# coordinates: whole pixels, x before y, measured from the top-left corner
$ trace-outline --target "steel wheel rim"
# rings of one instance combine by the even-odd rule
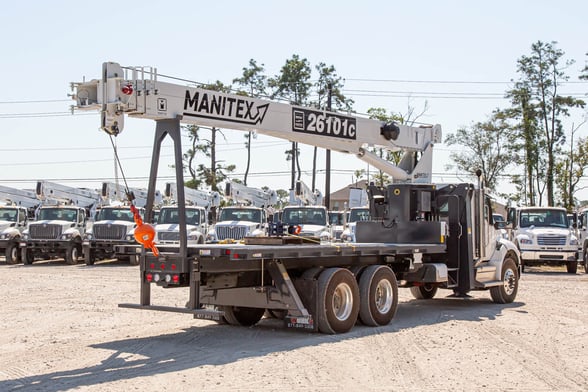
[[[505,272],[504,276],[504,280],[503,282],[505,291],[507,295],[511,295],[514,291],[515,287],[515,282],[516,276],[513,270],[508,268]]]
[[[374,295],[374,303],[376,308],[379,313],[384,314],[390,311],[393,301],[394,297],[393,292],[392,285],[389,280],[382,280],[377,283]]]
[[[11,257],[13,262],[15,262],[17,260],[18,256],[18,248],[14,247],[11,250]]]
[[[348,284],[344,283],[340,283],[335,289],[333,294],[332,303],[332,308],[334,315],[339,321],[343,321],[347,320],[350,316],[352,312],[353,306],[353,293],[351,288]]]

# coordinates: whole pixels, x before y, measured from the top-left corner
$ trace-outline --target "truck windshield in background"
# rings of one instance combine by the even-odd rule
[[[133,222],[134,220],[133,214],[129,208],[102,208],[99,212],[96,221],[111,220],[116,220]]]
[[[1,212],[0,213],[0,221],[1,221],[17,222],[18,210],[14,208],[3,208]]]
[[[261,214],[261,210],[255,209],[245,209],[237,208],[225,207],[221,210],[218,221],[242,221],[257,222],[261,222],[262,218]]]
[[[179,209],[166,207],[161,209],[158,216],[157,224],[179,224]],[[200,210],[196,209],[186,209],[186,224],[191,225],[198,225],[200,222]]]
[[[302,224],[327,226],[327,218],[324,210],[319,209],[307,208],[290,208],[286,210],[285,209],[282,218],[283,222],[288,225],[298,225]]]
[[[568,220],[565,211],[554,210],[550,209],[541,210],[537,209],[533,209],[532,211],[522,211],[520,215],[520,227],[522,228],[534,226],[537,227],[549,227],[568,228],[569,226]]]
[[[64,221],[77,222],[77,209],[55,208],[43,208],[39,210],[38,220],[60,220]]]

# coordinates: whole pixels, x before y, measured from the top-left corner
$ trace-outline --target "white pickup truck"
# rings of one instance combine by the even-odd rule
[[[566,209],[557,207],[517,207],[508,209],[507,222],[511,228],[511,239],[520,250],[522,270],[524,272],[526,266],[547,264],[554,265],[565,265],[568,273],[576,274],[578,259],[578,239],[573,228],[568,219]]]

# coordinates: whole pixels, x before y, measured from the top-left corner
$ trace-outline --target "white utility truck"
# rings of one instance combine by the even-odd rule
[[[221,208],[216,222],[207,235],[207,242],[212,243],[241,241],[246,237],[255,237],[266,236],[268,233],[268,209],[272,208],[277,202],[277,193],[272,190],[265,190],[246,186],[236,182],[232,181],[226,183],[225,190],[225,198],[233,203]]]
[[[144,209],[147,199],[147,189],[133,188],[126,189],[120,184],[112,182],[102,182],[101,196],[102,202],[92,226],[86,232],[83,239],[82,249],[86,265],[93,265],[95,261],[110,258],[115,258],[119,260],[128,260],[131,265],[138,265],[139,261],[140,247],[132,234],[136,226],[130,205],[131,201],[137,208],[144,220]],[[155,203],[160,204],[162,200],[160,192],[155,193]]]
[[[43,202],[37,213],[36,220],[30,223],[24,232],[19,245],[21,249],[23,262],[27,264],[32,264],[36,258],[49,259],[53,257],[64,258],[67,264],[77,264],[79,258],[82,254],[82,242],[86,229],[88,217],[93,215],[100,202],[100,194],[95,190],[71,187],[46,181],[38,181],[36,188],[36,196]]]
[[[77,110],[99,110],[102,118],[101,128],[111,135],[117,135],[123,130],[124,116],[155,120],[154,150],[149,183],[149,192],[154,193],[162,141],[168,135],[174,140],[176,176],[179,190],[183,180],[181,141],[181,123],[256,132],[279,138],[355,155],[386,172],[394,178],[395,183],[385,188],[370,187],[369,192],[371,221],[358,222],[356,232],[357,242],[352,244],[332,243],[325,244],[301,243],[286,234],[258,238],[244,244],[207,244],[187,247],[187,233],[181,233],[179,246],[158,246],[158,255],[146,250],[141,256],[139,304],[119,304],[126,308],[188,313],[195,317],[225,321],[234,325],[253,325],[261,319],[266,310],[285,311],[284,323],[288,327],[331,333],[346,333],[360,320],[368,326],[384,326],[394,318],[398,302],[398,286],[409,287],[416,298],[432,298],[440,287],[461,297],[473,290],[489,290],[494,302],[502,304],[514,301],[519,287],[519,252],[511,242],[500,237],[492,224],[490,202],[480,184],[431,184],[433,144],[441,141],[441,126],[417,127],[382,122],[348,114],[332,112],[160,81],[161,76],[152,68],[124,68],[115,62],[103,63],[100,79],[73,84]],[[189,287],[188,301],[184,307],[151,304],[152,284],[168,288]],[[367,151],[370,145],[405,153],[398,167]]]
[[[155,241],[159,246],[164,245],[179,245],[180,239],[180,227],[186,227],[188,242],[191,245],[204,243],[211,219],[212,210],[220,205],[220,197],[219,192],[198,190],[192,188],[184,187],[185,203],[184,210],[185,222],[180,222],[180,207],[177,201],[178,189],[176,183],[167,183],[164,195],[167,203],[160,208],[157,223],[155,227],[156,234]]]
[[[32,191],[18,189],[0,185],[0,254],[4,252],[6,264],[15,264],[21,262],[21,253],[19,245],[23,233],[26,229],[29,221],[29,217],[34,217],[34,212],[40,204],[40,200],[36,197],[36,193]]]
[[[559,207],[516,207],[508,209],[507,222],[512,230],[511,239],[519,249],[521,257],[521,269],[525,272],[525,266],[546,264],[553,265],[566,265],[567,272],[575,274],[577,270],[578,258],[578,239],[575,234],[575,230],[569,222],[566,209]]]

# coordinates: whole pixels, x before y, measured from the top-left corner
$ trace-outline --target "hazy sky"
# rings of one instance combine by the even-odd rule
[[[529,54],[532,43],[557,41],[567,60],[577,61],[567,70],[571,83],[562,87],[562,93],[582,96],[588,92],[588,83],[578,83],[578,71],[586,65],[588,2],[584,1],[356,1],[174,1],[106,2],[58,1],[25,1],[5,3],[0,14],[2,53],[0,84],[0,184],[31,189],[37,180],[51,180],[71,185],[98,188],[102,180],[115,177],[112,148],[108,136],[99,131],[99,114],[81,113],[70,115],[69,83],[99,77],[103,61],[115,61],[124,66],[138,65],[155,66],[161,74],[202,82],[232,82],[252,58],[265,66],[267,76],[275,76],[288,58],[297,53],[314,67],[320,62],[335,66],[338,75],[346,79],[344,93],[355,100],[354,110],[363,114],[371,107],[383,107],[389,111],[406,113],[410,105],[419,111],[429,104],[422,121],[441,124],[444,135],[478,121],[484,121],[494,108],[509,106],[503,95],[516,77],[516,59]],[[131,186],[147,186],[155,122],[130,118],[117,141],[124,172]],[[255,142],[249,185],[288,189],[290,182],[284,151],[290,147],[287,141],[260,136]],[[242,179],[246,160],[243,132],[226,130],[217,150],[221,160],[238,165],[234,177]],[[351,182],[353,169],[367,169],[367,165],[353,156],[333,153],[332,192]],[[450,148],[442,144],[436,146],[434,173],[435,181],[456,181],[456,175],[445,170]],[[166,148],[160,166],[160,188],[173,177],[171,148]],[[312,148],[304,147],[301,156],[304,182],[311,184]],[[583,112],[579,111],[568,122],[581,123]],[[318,188],[324,192],[324,175],[318,176]],[[579,136],[588,136],[588,126],[583,126]],[[320,152],[319,167],[324,168],[324,152]]]

